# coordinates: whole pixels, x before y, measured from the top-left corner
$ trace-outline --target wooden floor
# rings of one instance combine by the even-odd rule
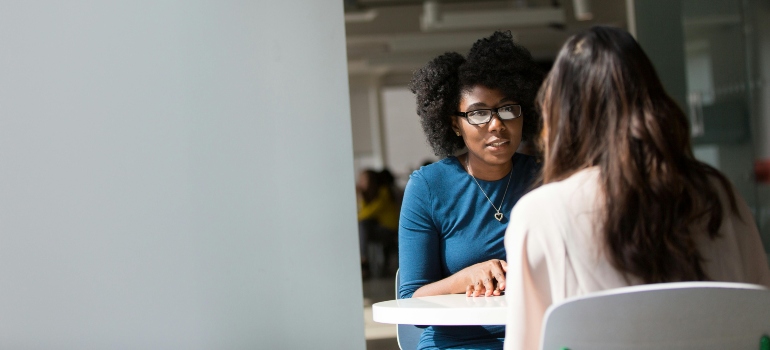
[[[371,305],[377,302],[395,299],[394,276],[386,276],[388,277],[371,278],[363,281],[365,331],[367,350],[399,350],[398,344],[396,338],[396,326],[394,325],[376,323],[372,321]]]
[[[396,338],[386,338],[384,339],[367,339],[366,342],[367,350],[400,350],[397,343]]]

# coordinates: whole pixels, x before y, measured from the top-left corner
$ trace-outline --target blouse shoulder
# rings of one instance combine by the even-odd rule
[[[583,170],[563,180],[543,185],[525,194],[513,208],[512,222],[516,216],[526,222],[533,223],[551,221],[556,218],[573,215],[577,212],[588,210],[593,206],[597,194],[599,169],[594,168]]]

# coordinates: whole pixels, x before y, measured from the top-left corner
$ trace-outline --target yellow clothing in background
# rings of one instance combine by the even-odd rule
[[[399,210],[395,201],[390,194],[387,188],[383,186],[379,188],[376,198],[369,203],[365,203],[361,200],[359,203],[358,220],[360,221],[370,219],[374,219],[382,226],[386,228],[397,232],[398,228]]]

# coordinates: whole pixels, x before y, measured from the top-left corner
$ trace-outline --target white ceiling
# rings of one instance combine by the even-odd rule
[[[476,39],[490,35],[495,30],[510,30],[516,41],[530,50],[536,59],[546,65],[550,63],[565,40],[574,33],[592,25],[603,24],[627,27],[626,0],[499,0],[495,1],[449,0],[440,1],[396,0],[345,0],[348,65],[351,76],[370,75],[393,80],[407,80],[411,72],[427,63],[431,58],[448,51],[456,51],[464,55]],[[590,17],[592,19],[580,20],[576,17]]]

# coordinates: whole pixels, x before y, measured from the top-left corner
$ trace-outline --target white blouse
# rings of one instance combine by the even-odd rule
[[[560,302],[567,298],[618,287],[642,284],[633,278],[628,283],[603,254],[603,241],[596,229],[595,220],[599,195],[599,169],[595,167],[581,171],[562,181],[544,185],[521,198],[512,211],[505,238],[505,244],[508,260],[506,296],[510,311],[507,319],[505,350],[539,349],[541,326],[546,309],[552,304]],[[704,270],[712,280],[719,281],[753,283],[770,287],[770,270],[755,222],[746,203],[736,194],[739,216],[731,211],[726,194],[719,190],[725,213],[718,238],[712,241],[705,232],[697,241],[702,256]]]

